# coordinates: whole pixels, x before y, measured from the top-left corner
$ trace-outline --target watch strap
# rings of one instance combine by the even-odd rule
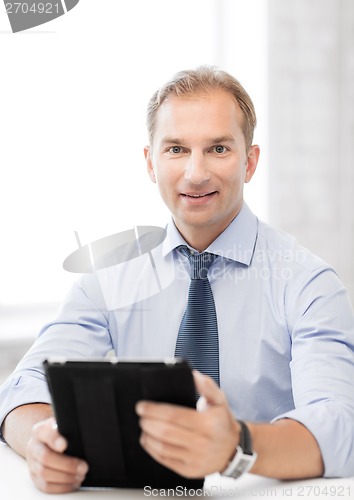
[[[236,448],[236,451],[234,456],[224,471],[221,472],[222,475],[236,479],[251,469],[255,461],[256,461],[257,455],[252,449],[252,440],[251,435],[247,426],[243,421],[238,421],[241,427],[239,444]]]
[[[248,428],[244,422],[240,420],[237,422],[241,425],[240,440],[239,445],[243,451],[244,454],[251,455],[253,454],[252,445],[252,439]]]

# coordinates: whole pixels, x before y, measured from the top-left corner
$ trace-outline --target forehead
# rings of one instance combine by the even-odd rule
[[[198,132],[213,135],[223,135],[227,133],[242,133],[243,116],[240,108],[234,97],[226,91],[217,89],[208,92],[189,94],[181,96],[171,95],[163,102],[157,112],[155,122],[154,139],[158,140],[167,135],[180,133],[188,136],[192,136]]]

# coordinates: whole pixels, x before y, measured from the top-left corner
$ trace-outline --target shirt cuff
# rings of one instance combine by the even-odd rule
[[[45,378],[41,374],[36,372],[34,376],[23,375],[10,379],[3,384],[0,391],[0,441],[5,442],[5,440],[1,432],[1,428],[4,420],[11,411],[17,407],[28,404],[39,403],[53,404],[51,398]]]

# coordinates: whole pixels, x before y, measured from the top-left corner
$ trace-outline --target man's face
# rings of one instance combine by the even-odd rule
[[[242,130],[242,113],[234,98],[226,91],[216,90],[209,93],[181,97],[169,96],[158,110],[152,148],[145,148],[148,170],[151,180],[157,183],[162,198],[172,214],[177,227],[188,242],[188,235],[195,235],[199,232],[208,232],[213,240],[225,229],[240,210],[243,202],[243,185],[251,179],[257,164],[259,152],[258,146],[252,146],[249,152],[246,152],[244,136]]]

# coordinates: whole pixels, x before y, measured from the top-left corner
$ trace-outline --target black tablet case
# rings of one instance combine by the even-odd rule
[[[139,438],[141,433],[135,408],[136,402],[142,399],[195,407],[195,389],[191,371],[187,363],[139,362],[80,361],[52,362],[45,361],[44,366],[53,402],[53,406],[60,433],[67,438],[69,445],[65,453],[87,460],[90,469],[82,486],[140,488],[147,486],[154,488],[174,488],[178,486],[189,489],[200,489],[203,485],[204,479],[188,479],[177,474],[158,463],[147,454],[139,444]]]

